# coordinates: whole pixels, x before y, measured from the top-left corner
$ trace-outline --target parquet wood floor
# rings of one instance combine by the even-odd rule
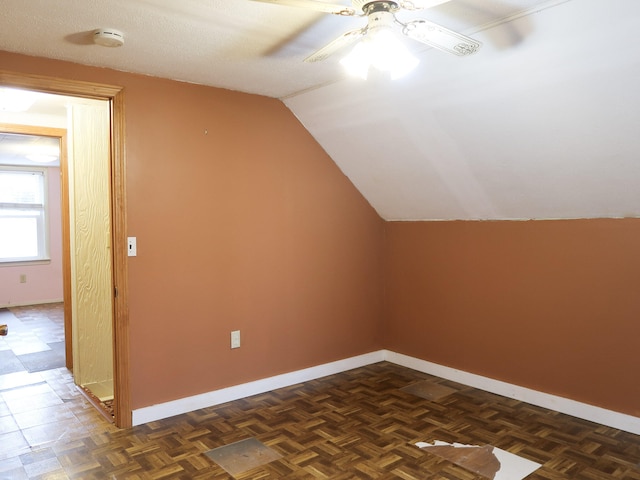
[[[622,479],[640,480],[640,437],[440,379],[385,362],[321,379],[124,430],[116,429],[98,415],[91,417],[92,424],[74,434],[24,449],[13,456],[0,454],[0,478],[77,479],[199,479],[226,480],[234,478],[204,454],[210,450],[249,438],[255,438],[279,454],[280,459],[235,476],[239,480],[276,479],[422,479],[478,480],[482,477],[415,446],[416,442],[440,441],[493,446],[542,464],[527,480],[575,479],[586,480]],[[454,393],[434,401],[403,391],[403,387],[426,379],[454,389]]]
[[[17,371],[0,376],[0,480],[52,479],[198,479],[227,480],[233,478],[205,454],[211,450],[253,437],[281,456],[277,460],[234,476],[239,480],[278,479],[422,479],[481,480],[479,476],[441,457],[418,448],[414,443],[439,441],[477,445],[490,445],[543,465],[526,479],[531,480],[577,479],[582,480],[640,480],[640,437],[427,375],[389,363],[382,363],[124,430],[117,429],[100,414],[75,387],[71,375],[64,367],[40,372]],[[47,330],[48,319],[60,309],[53,305],[28,310],[30,323],[39,328],[39,336],[60,333]]]

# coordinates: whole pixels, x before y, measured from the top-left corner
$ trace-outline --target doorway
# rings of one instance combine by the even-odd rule
[[[56,296],[64,296],[66,367],[72,371],[75,382],[95,406],[110,414],[113,401],[113,364],[111,222],[109,164],[109,106],[106,100],[81,99],[49,94],[33,93],[31,108],[24,110],[27,116],[54,106],[61,112],[66,129],[0,124],[0,149],[4,166],[0,168],[3,191],[13,209],[4,208],[1,220],[8,235],[3,235],[2,260],[13,260],[3,272],[20,268],[25,281],[13,293],[19,299],[8,303],[44,303],[43,291],[51,284],[61,285]],[[59,342],[47,343],[52,355],[45,355],[46,350],[32,354],[44,362],[39,369],[47,366],[47,358],[59,360]],[[4,94],[25,96],[29,92],[5,89]],[[5,277],[4,282],[9,288],[15,285]],[[48,325],[41,314],[42,327]],[[16,320],[16,326],[27,327]],[[30,358],[22,356],[23,363]]]
[[[20,74],[0,70],[0,86],[11,87],[56,94],[107,101],[109,105],[109,118],[108,123],[110,143],[108,176],[107,181],[110,190],[111,230],[111,264],[112,270],[110,292],[112,306],[111,323],[113,338],[112,350],[113,358],[113,404],[115,424],[122,428],[131,426],[131,410],[129,380],[129,343],[127,290],[126,208],[125,195],[124,146],[124,99],[121,87]]]
[[[38,372],[65,367],[71,369],[71,352],[66,353],[63,303],[63,285],[61,167],[65,162],[62,147],[66,142],[66,129],[20,125],[0,125],[0,200],[2,207],[0,218],[0,257],[2,264],[0,271],[0,304],[6,307],[0,323],[8,324],[11,335],[4,337],[0,367],[2,374],[21,372]]]

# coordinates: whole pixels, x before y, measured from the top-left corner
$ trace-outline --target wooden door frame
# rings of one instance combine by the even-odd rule
[[[113,326],[114,378],[114,412],[116,425],[121,428],[132,427],[132,418],[130,379],[128,287],[127,243],[126,234],[126,196],[125,179],[126,173],[124,141],[125,137],[124,98],[123,87],[115,86],[0,70],[0,86],[21,88],[35,91],[108,101],[110,108],[110,176],[111,198],[112,248]],[[68,206],[66,212],[68,223]],[[65,292],[65,306],[67,301]]]

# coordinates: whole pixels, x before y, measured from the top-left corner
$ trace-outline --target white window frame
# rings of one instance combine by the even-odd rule
[[[47,263],[50,261],[49,250],[49,231],[48,208],[48,168],[44,167],[12,166],[0,165],[0,175],[5,172],[15,172],[30,173],[41,177],[43,191],[42,204],[25,203],[6,203],[0,202],[0,216],[2,216],[2,210],[19,210],[32,211],[36,210],[41,213],[37,218],[37,255],[25,257],[0,257],[0,266],[6,266],[20,264],[34,264]],[[0,232],[1,236],[7,232]]]

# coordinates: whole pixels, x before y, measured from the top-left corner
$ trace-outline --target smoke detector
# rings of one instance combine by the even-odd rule
[[[124,36],[122,32],[118,30],[112,29],[105,29],[99,29],[94,31],[93,35],[93,39],[94,43],[102,46],[109,47],[118,47],[124,45]]]

